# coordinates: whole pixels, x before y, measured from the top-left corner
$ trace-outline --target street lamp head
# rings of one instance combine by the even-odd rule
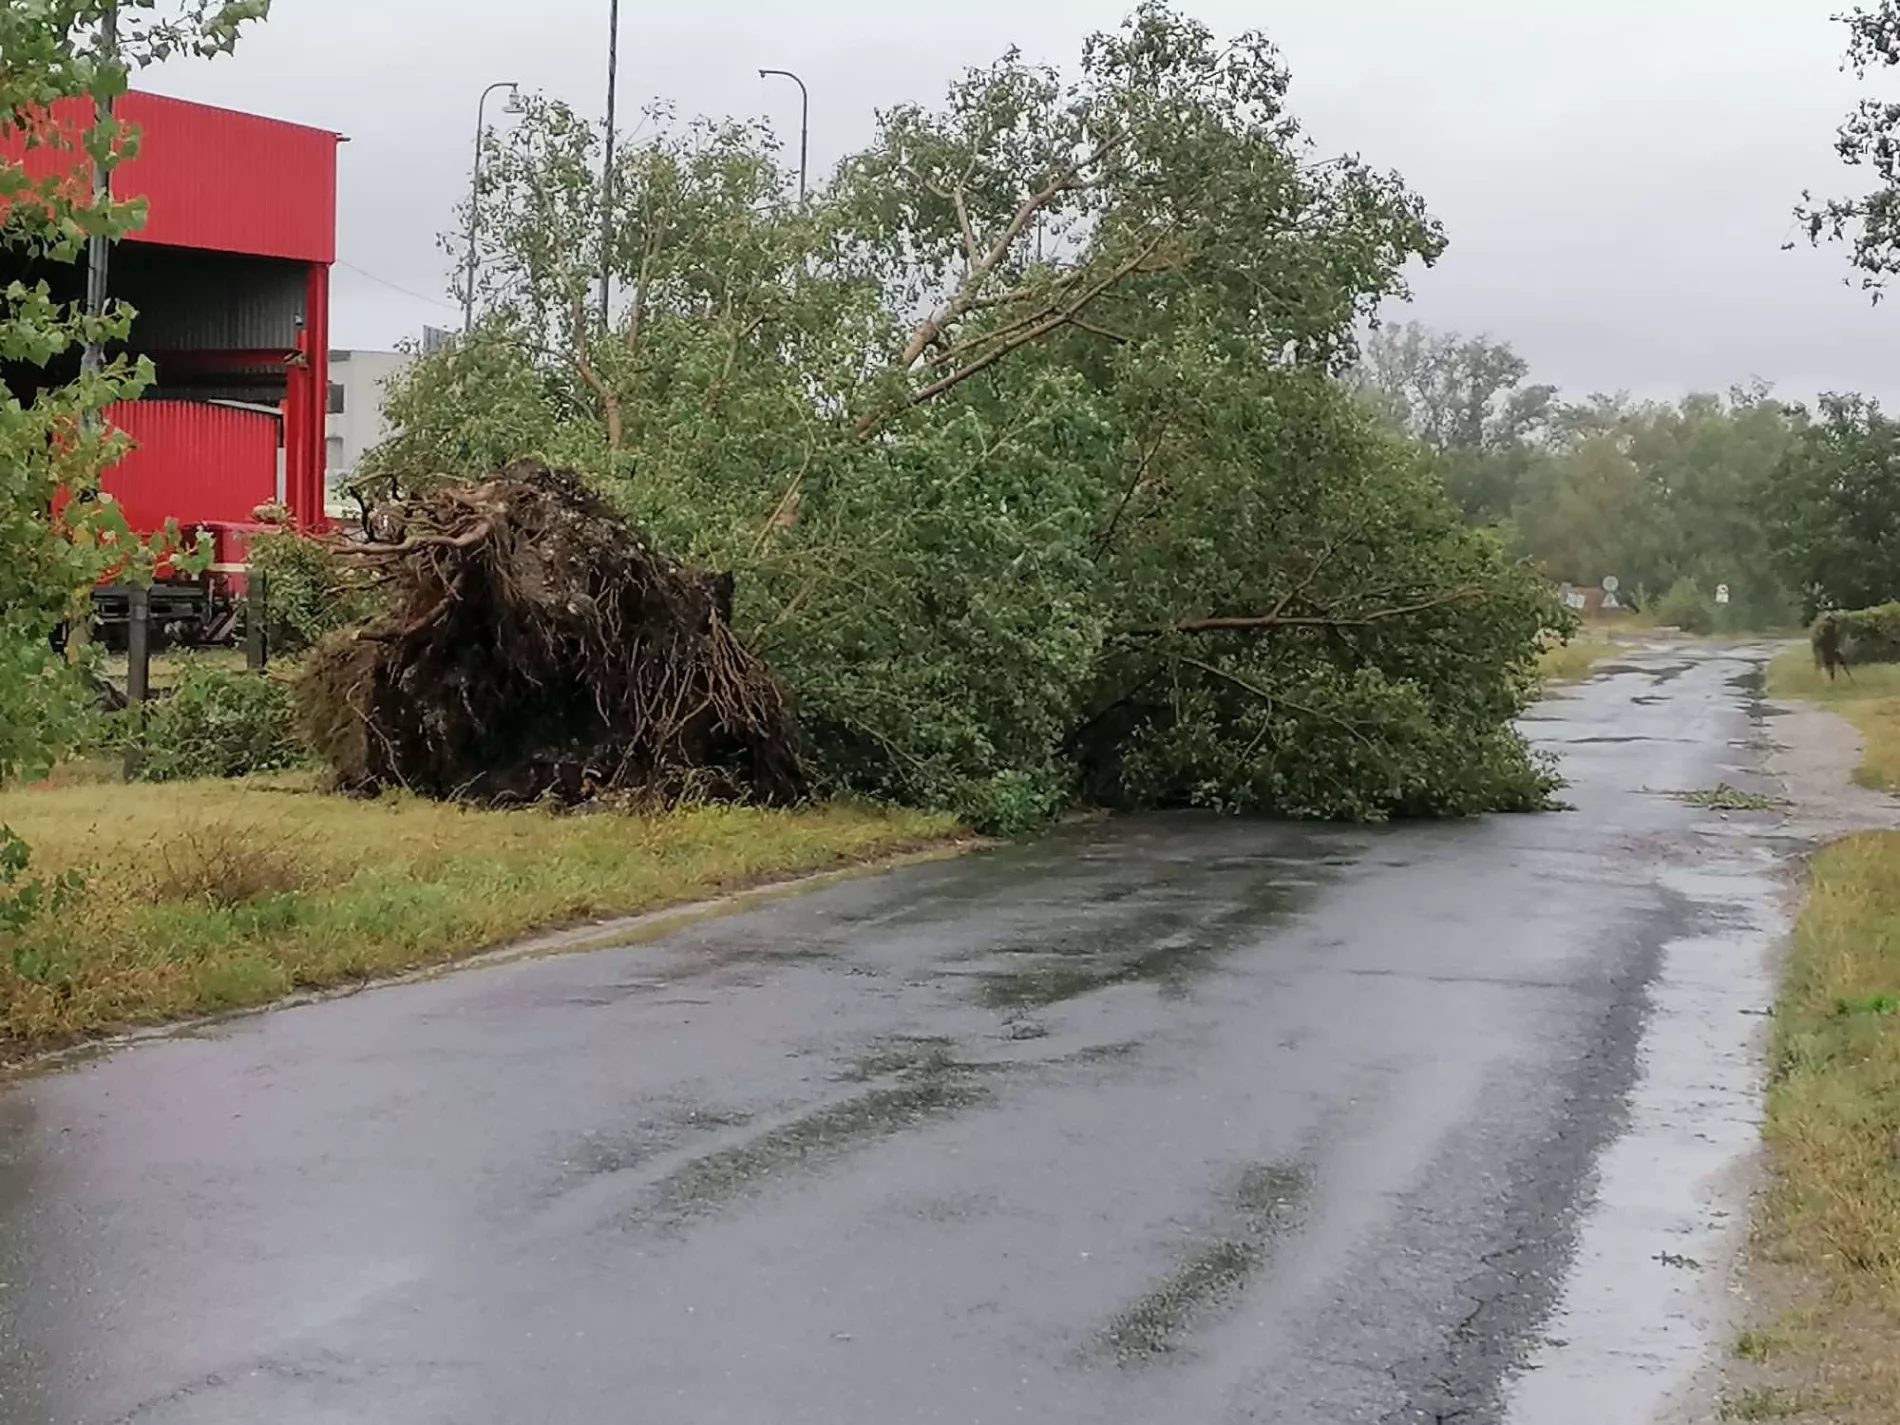
[[[509,96],[504,105],[503,112],[510,115],[519,115],[525,112],[525,107],[517,84],[510,83],[507,87],[509,91]]]

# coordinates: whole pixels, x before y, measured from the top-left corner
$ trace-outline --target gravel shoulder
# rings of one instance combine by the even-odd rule
[[[1816,1282],[1802,1271],[1753,1250],[1750,1229],[1763,1215],[1769,1168],[1759,1145],[1726,1184],[1725,1196],[1750,1203],[1750,1213],[1734,1221],[1725,1267],[1711,1277],[1704,1303],[1716,1349],[1686,1389],[1676,1392],[1658,1425],[1713,1425],[1734,1419],[1835,1419],[1824,1413],[1804,1413],[1796,1403],[1823,1396],[1825,1367],[1761,1359],[1765,1343],[1786,1339],[1786,1324],[1801,1319],[1816,1299]],[[1791,928],[1806,892],[1812,853],[1849,835],[1900,829],[1900,800],[1854,781],[1865,754],[1865,739],[1850,720],[1829,709],[1798,701],[1765,701],[1766,770],[1786,804],[1777,834],[1790,844],[1777,892],[1779,919]],[[1771,1022],[1765,1015],[1755,1036],[1759,1098],[1766,1088]],[[1776,986],[1786,977],[1788,943],[1785,933],[1775,946],[1770,968]]]

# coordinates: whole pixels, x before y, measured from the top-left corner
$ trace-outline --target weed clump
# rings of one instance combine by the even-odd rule
[[[199,903],[220,909],[232,909],[308,888],[313,881],[305,847],[231,820],[209,820],[188,824],[168,835],[159,846],[150,890],[154,901]]]

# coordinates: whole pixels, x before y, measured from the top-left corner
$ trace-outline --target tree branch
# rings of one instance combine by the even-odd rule
[[[1363,516],[1327,543],[1313,561],[1303,579],[1287,591],[1270,611],[1275,618],[1286,614],[1295,601],[1303,598],[1320,576],[1342,545],[1360,535],[1369,521],[1369,517]]]
[[[419,549],[434,547],[457,549],[467,549],[486,539],[492,531],[492,522],[485,519],[460,535],[434,534],[411,535],[394,544],[352,544],[345,546],[345,552],[352,556],[381,557],[402,555]]]
[[[1094,555],[1099,559],[1111,546],[1122,519],[1135,496],[1146,482],[1147,474],[1165,442],[1167,432],[1165,426],[1157,435],[1153,445],[1142,450],[1133,472],[1109,521],[1096,537],[1094,543]]]
[[[1273,613],[1249,616],[1219,616],[1137,628],[1126,631],[1133,636],[1152,637],[1173,634],[1195,634],[1215,632],[1261,632],[1279,629],[1309,628],[1330,629],[1360,628],[1450,605],[1469,602],[1484,595],[1485,589],[1473,586],[1454,590],[1442,595],[1409,604],[1351,616],[1337,615],[1289,616]]]
[[[1081,330],[1102,338],[1118,345],[1131,345],[1134,338],[1108,328],[1092,323],[1078,315],[1070,317],[1070,324]]]
[[[584,297],[577,293],[572,301],[572,334],[575,363],[582,378],[601,400],[605,415],[610,452],[616,453],[621,449],[623,433],[619,398],[595,371],[589,358]]]
[[[1053,177],[1048,184],[1024,200],[988,248],[979,258],[972,252],[970,271],[956,292],[943,307],[920,324],[893,365],[893,369],[909,371],[932,345],[941,339],[948,325],[969,312],[981,289],[1030,224],[1056,198],[1078,186],[1078,177],[1092,165],[1099,164],[1132,137],[1132,130],[1125,129],[1117,132]],[[957,203],[962,217],[960,189]],[[974,230],[969,231],[968,238],[975,240]]]
[[[1259,698],[1267,705],[1269,718],[1276,703],[1320,720],[1332,723],[1368,746],[1375,745],[1369,737],[1344,717],[1271,693],[1255,684],[1215,665],[1184,655],[1175,655],[1173,660],[1190,666],[1227,682]],[[1265,732],[1265,728],[1254,740],[1255,747]]]
[[[773,512],[761,529],[752,548],[750,557],[756,560],[769,540],[774,530],[788,527],[795,522],[802,483],[810,469],[815,449],[814,443],[808,438],[805,456],[800,468],[792,479]]]
[[[966,189],[962,182],[949,194],[961,231],[965,247],[966,259],[973,272],[979,260],[979,242],[968,207]]]
[[[1084,289],[1069,304],[1041,315],[1023,318],[999,330],[975,338],[973,345],[991,347],[981,355],[968,359],[956,369],[911,393],[899,409],[913,409],[945,393],[1000,361],[1007,354],[1076,321],[1077,315],[1106,292],[1135,272],[1154,270],[1148,265],[1168,234],[1157,234],[1142,251]],[[864,417],[859,424],[859,437],[866,438],[894,412],[889,410]]]

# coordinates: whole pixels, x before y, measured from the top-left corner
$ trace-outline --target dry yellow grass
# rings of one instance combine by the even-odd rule
[[[1586,623],[1566,644],[1548,639],[1539,660],[1538,673],[1541,682],[1556,684],[1580,681],[1589,677],[1597,663],[1622,651],[1615,631],[1634,632],[1637,626],[1632,620],[1616,624]]]
[[[1786,986],[1778,1006],[1768,1128],[1773,1180],[1759,1237],[1770,1258],[1795,1270],[1797,1309],[1777,1351],[1764,1353],[1775,1373],[1798,1384],[1794,1397],[1824,1408],[1828,1419],[1857,1424],[1900,1420],[1900,832],[1853,837],[1822,852],[1814,861],[1809,894],[1797,925]]]
[[[1545,648],[1539,658],[1538,675],[1544,683],[1564,683],[1580,681],[1588,677],[1596,663],[1615,651],[1614,646],[1605,640],[1595,640],[1581,635],[1566,643],[1552,643]]]
[[[1877,790],[1900,790],[1900,664],[1865,665],[1831,681],[1815,666],[1811,650],[1804,644],[1784,650],[1769,664],[1766,689],[1770,697],[1811,701],[1828,707],[1850,720],[1864,737],[1865,752],[1855,780]]]
[[[711,806],[649,815],[473,811],[398,796],[368,803],[320,794],[308,778],[150,786],[68,784],[0,792],[0,817],[32,845],[36,876],[77,868],[88,883],[72,908],[42,922],[0,958],[0,1054],[123,1027],[260,1004],[297,990],[333,986],[459,958],[542,928],[649,910],[766,879],[846,864],[948,838],[956,828],[944,817],[840,804],[786,812]]]

